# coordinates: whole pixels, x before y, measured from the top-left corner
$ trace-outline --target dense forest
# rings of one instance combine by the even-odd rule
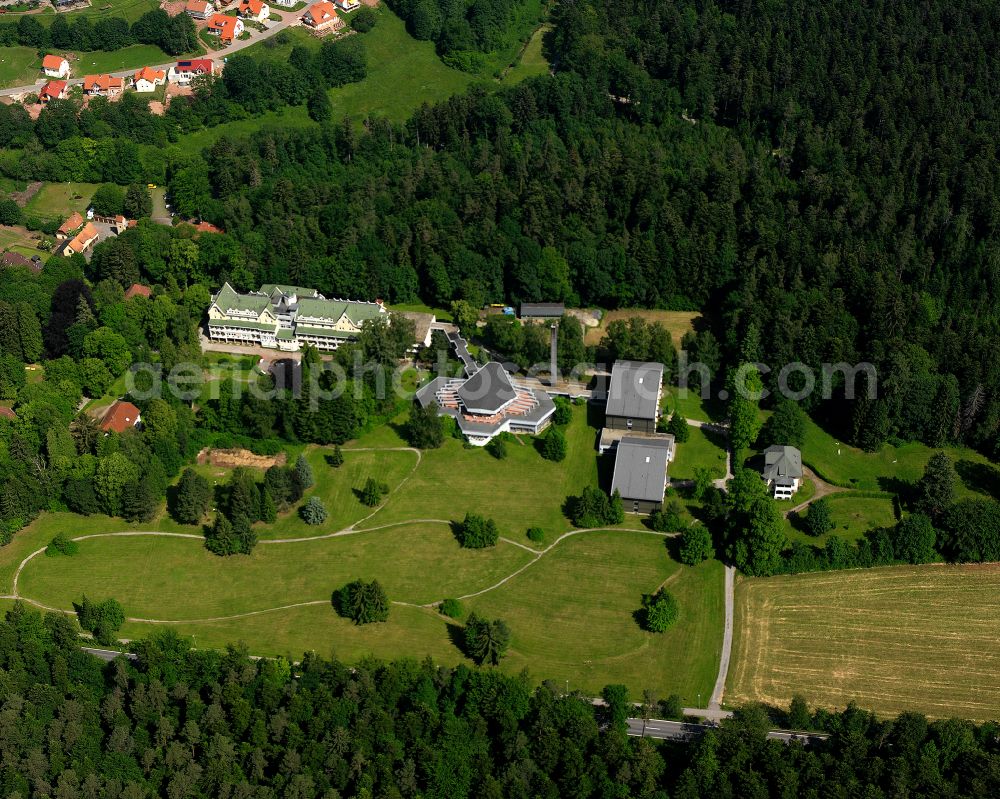
[[[913,712],[885,721],[851,707],[841,713],[811,712],[800,698],[785,712],[748,706],[693,743],[663,743],[626,737],[625,717],[662,710],[654,696],[645,697],[647,711],[632,706],[624,686],[608,686],[603,692],[608,705],[596,709],[586,697],[564,694],[552,683],[533,689],[527,675],[508,676],[492,669],[442,668],[430,662],[365,660],[352,667],[308,653],[298,665],[279,659],[250,659],[244,650],[196,651],[170,631],[133,645],[138,659],[107,664],[80,650],[72,621],[59,614],[42,616],[17,604],[0,625],[0,796],[125,799],[198,796],[303,799],[349,796],[390,798],[617,797],[694,799],[720,797],[989,797],[1000,792],[1000,758],[996,724],[977,726],[956,720],[932,722]],[[766,740],[765,732],[776,724],[827,731],[830,739],[807,747]]]

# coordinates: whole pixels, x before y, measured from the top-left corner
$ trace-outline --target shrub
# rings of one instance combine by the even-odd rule
[[[462,523],[458,526],[457,537],[462,547],[477,549],[495,546],[499,537],[498,529],[493,519],[485,519],[482,515],[467,513]]]
[[[503,433],[501,435],[494,437],[487,445],[486,449],[492,456],[498,460],[504,460],[507,456],[507,444]]]
[[[664,632],[676,622],[678,614],[678,605],[673,596],[664,589],[660,589],[655,594],[643,596],[642,603],[641,618],[642,626],[647,630],[653,632]]]
[[[459,600],[452,598],[448,598],[443,600],[439,608],[440,613],[450,618],[456,619],[461,617],[464,611],[462,604]]]
[[[50,542],[45,550],[45,554],[49,556],[55,556],[62,555],[71,556],[77,554],[78,550],[78,543],[66,537],[64,533],[58,533]]]
[[[351,22],[351,27],[359,33],[367,33],[375,27],[377,20],[377,14],[373,9],[367,6],[364,6],[355,12]]]
[[[530,541],[537,543],[539,543],[544,540],[544,531],[539,527],[532,527],[527,530],[527,536]]]
[[[805,524],[806,532],[812,536],[820,536],[831,530],[834,526],[829,503],[824,497],[811,503],[808,507],[805,518]]]
[[[671,500],[662,509],[653,511],[650,515],[649,522],[651,529],[658,532],[675,532],[683,530],[685,526],[683,515],[683,508],[677,500]]]
[[[553,417],[553,421],[555,425],[562,426],[568,425],[572,419],[572,406],[570,400],[565,397],[557,397],[554,398],[555,410]]]
[[[564,434],[556,427],[551,427],[543,440],[542,453],[543,457],[550,461],[559,462],[563,461],[566,457],[567,451],[567,446]]]
[[[326,521],[328,514],[323,502],[317,497],[313,496],[304,504],[300,510],[300,515],[305,522],[310,525],[319,525]]]
[[[667,424],[667,432],[673,434],[677,443],[683,443],[688,441],[690,436],[690,429],[686,419],[681,415],[679,411],[675,411]]]

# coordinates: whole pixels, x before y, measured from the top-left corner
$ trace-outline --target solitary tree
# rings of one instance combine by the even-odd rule
[[[325,506],[318,497],[312,496],[301,509],[300,513],[303,519],[307,524],[314,525],[319,525],[326,521],[328,515]]]
[[[378,481],[371,477],[368,477],[361,491],[361,499],[362,503],[369,507],[376,507],[381,502],[382,498],[388,491],[388,486]]]
[[[500,662],[509,645],[510,639],[509,627],[501,620],[490,620],[482,618],[474,613],[470,613],[464,629],[464,640],[466,651],[477,663],[496,665]]]
[[[502,434],[493,438],[487,445],[487,451],[498,460],[504,460],[507,456],[507,445],[505,436]]]
[[[334,446],[333,451],[326,458],[327,462],[331,467],[338,468],[344,463],[344,457],[339,444]]]
[[[830,504],[826,498],[820,498],[809,505],[806,513],[805,524],[806,530],[810,536],[819,536],[825,534],[834,527],[830,506]]]
[[[925,514],[935,521],[939,519],[954,501],[955,487],[957,477],[950,458],[942,451],[932,456],[925,468],[925,472],[916,485],[916,510]]]
[[[550,461],[559,462],[563,461],[566,457],[567,451],[567,443],[564,435],[557,427],[552,426],[544,438],[542,452],[543,457]]]
[[[679,555],[681,562],[690,565],[695,565],[714,556],[712,536],[706,525],[700,524],[695,524],[686,528],[681,535]]]
[[[673,434],[677,443],[684,443],[688,441],[690,437],[690,429],[687,421],[680,412],[675,410],[667,425],[667,432]]]
[[[476,549],[495,546],[499,536],[498,529],[493,519],[487,519],[477,514],[467,513],[463,521],[458,528],[458,539],[463,547]]]
[[[674,597],[664,589],[661,589],[654,594],[644,596],[642,600],[642,623],[644,628],[652,632],[664,632],[676,622],[678,615],[678,606]]]
[[[351,619],[358,625],[387,621],[390,605],[386,592],[377,580],[366,582],[360,579],[347,584],[335,597],[335,602],[341,614]]]
[[[314,485],[314,478],[311,466],[303,454],[299,454],[295,464],[295,477],[300,487],[304,491]]]

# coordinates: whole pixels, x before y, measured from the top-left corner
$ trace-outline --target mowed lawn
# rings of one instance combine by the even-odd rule
[[[719,444],[720,439],[718,435],[711,433],[706,434],[702,429],[691,426],[689,430],[689,439],[685,443],[676,443],[676,456],[667,469],[671,480],[693,480],[696,468],[709,468],[714,470],[718,479],[724,477],[726,472],[726,452]]]
[[[379,579],[392,600],[423,604],[489,587],[534,557],[523,548],[504,543],[485,550],[462,550],[448,525],[414,524],[378,531],[293,543],[259,544],[250,556],[218,557],[205,550],[201,540],[164,536],[110,536],[79,541],[79,554],[69,557],[38,556],[27,564],[20,577],[19,593],[47,605],[69,610],[85,593],[94,598],[114,597],[123,603],[129,617],[171,620],[200,619],[259,611],[302,602],[329,600],[332,592],[355,578]]]
[[[363,523],[363,528],[416,518],[462,520],[468,511],[496,519],[501,533],[522,541],[528,527],[539,526],[547,533],[546,541],[552,541],[555,534],[570,529],[570,523],[563,513],[563,504],[569,495],[578,495],[586,485],[597,485],[598,478],[595,430],[586,424],[586,408],[574,407],[572,422],[565,429],[568,447],[567,458],[561,463],[544,460],[529,437],[520,437],[507,445],[508,458],[499,461],[482,447],[465,447],[461,441],[449,437],[441,448],[424,451],[421,465],[399,490],[393,494],[382,510]]]
[[[983,721],[1000,717],[1000,684],[995,677],[1000,667],[1000,564],[901,567],[821,573],[739,581],[737,585],[734,652],[725,699],[728,705],[760,701],[786,706],[796,692],[815,705],[841,709],[849,702],[889,716],[910,709],[938,717],[957,717]]]
[[[0,48],[0,86],[10,86],[27,85],[36,80],[41,80],[45,77],[41,72],[41,59],[36,48],[21,46],[9,46]]]
[[[259,528],[260,539],[292,537],[312,537],[335,532],[372,514],[376,509],[363,505],[358,494],[369,476],[388,485],[392,493],[417,465],[417,454],[407,451],[357,451],[343,450],[344,463],[336,468],[329,466],[325,459],[333,450],[329,448],[316,448],[307,452],[307,459],[312,467],[315,484],[296,507],[280,515],[275,523]],[[328,511],[327,521],[317,526],[305,524],[297,510],[312,496],[319,497]]]
[[[25,213],[50,218],[62,218],[68,216],[75,211],[83,214],[86,210],[94,193],[101,184],[74,182],[76,183],[45,183],[25,206]]]
[[[828,533],[817,537],[810,536],[797,526],[790,518],[786,518],[786,532],[790,542],[797,540],[822,547],[830,536],[836,536],[846,541],[854,541],[862,538],[867,531],[876,527],[890,527],[897,524],[892,499],[888,497],[868,497],[849,494],[833,494],[826,497],[830,508],[833,527]],[[803,518],[808,509],[801,511]]]
[[[646,687],[656,690],[661,697],[678,692],[689,705],[697,702],[699,692],[706,701],[716,677],[723,630],[723,569],[715,560],[692,569],[670,560],[662,537],[642,532],[611,531],[578,534],[564,540],[536,563],[498,589],[465,602],[468,608],[488,617],[505,619],[512,631],[512,644],[501,668],[514,674],[525,667],[540,678],[570,681],[570,688],[596,694],[607,683],[625,683],[637,697]],[[633,617],[643,596],[664,584],[675,596],[681,608],[678,623],[665,634],[643,632]]]

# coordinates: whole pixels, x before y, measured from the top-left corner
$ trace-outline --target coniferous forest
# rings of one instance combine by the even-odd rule
[[[775,717],[783,723],[826,731],[830,738],[807,747],[765,739],[773,722],[763,708],[749,707],[690,744],[627,739],[624,719],[635,712],[623,687],[609,686],[605,708],[548,683],[532,690],[530,680],[486,670],[436,668],[432,663],[363,661],[353,668],[312,654],[294,666],[283,660],[251,660],[243,650],[195,651],[171,632],[134,645],[137,660],[105,663],[79,649],[73,624],[63,615],[41,615],[17,604],[0,625],[0,796],[139,799],[150,796],[306,799],[310,797],[437,797],[444,799],[507,797],[695,798],[712,797],[989,797],[1000,791],[1000,758],[996,726],[954,721],[932,722],[914,713],[887,722],[851,707],[839,714],[811,713],[801,701]]]

